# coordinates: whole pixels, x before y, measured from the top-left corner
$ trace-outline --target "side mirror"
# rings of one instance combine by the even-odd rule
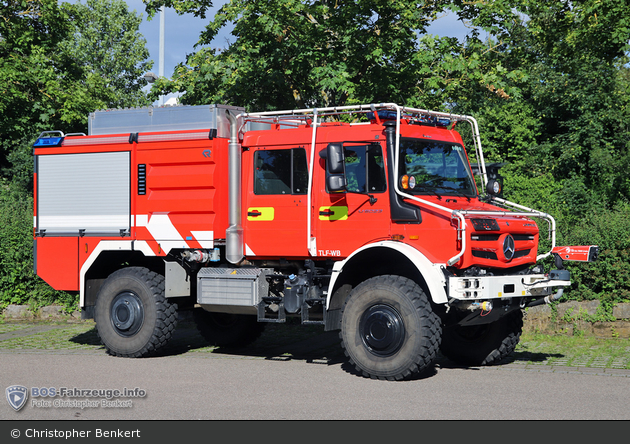
[[[343,145],[340,143],[331,143],[327,145],[326,154],[327,176],[326,181],[329,192],[340,192],[346,190],[347,184],[345,173],[345,161]]]
[[[344,166],[344,154],[343,145],[339,143],[330,143],[327,147],[327,169],[329,174],[344,174],[345,170]]]
[[[345,191],[347,187],[345,175],[341,174],[337,175],[328,175],[326,182],[327,182],[327,187],[330,192],[338,192]]]

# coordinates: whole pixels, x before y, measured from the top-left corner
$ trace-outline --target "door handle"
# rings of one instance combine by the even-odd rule
[[[330,210],[321,210],[323,211],[319,211],[319,215],[322,216],[332,216],[334,215],[334,211]]]
[[[247,213],[247,216],[252,217],[257,217],[262,215],[261,211],[255,210]]]

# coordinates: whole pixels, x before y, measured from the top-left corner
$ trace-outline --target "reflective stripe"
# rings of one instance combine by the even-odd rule
[[[197,242],[204,248],[208,248],[209,249],[214,248],[213,236],[213,231],[191,231],[191,233],[194,237]]]
[[[174,248],[193,248],[184,238],[173,224],[168,214],[163,213],[161,214],[153,214],[149,219],[149,215],[135,215],[135,227],[145,227],[153,239],[160,244],[160,248],[167,253]],[[191,233],[195,240],[204,248],[214,248],[213,235],[213,231],[192,231]],[[188,240],[193,240],[189,235]]]

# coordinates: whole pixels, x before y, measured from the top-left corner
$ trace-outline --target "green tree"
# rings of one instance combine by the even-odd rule
[[[0,3],[0,100],[0,113],[3,117],[0,121],[0,136],[3,143],[21,138],[25,134],[32,131],[32,126],[47,121],[56,114],[58,121],[65,122],[73,120],[72,112],[64,103],[68,96],[68,88],[76,79],[75,73],[68,69],[71,63],[59,49],[59,45],[73,30],[68,16],[56,2],[51,0],[22,1],[18,0],[5,0]],[[4,155],[0,162],[5,162]]]
[[[96,109],[147,103],[140,89],[147,82],[137,76],[150,66],[144,61],[149,54],[144,47],[145,41],[138,31],[140,20],[121,0],[89,0],[88,5],[60,3],[55,0],[2,0],[0,6],[0,113],[3,117],[0,121],[0,165],[3,175],[13,177],[14,171],[8,166],[15,165],[18,171],[22,171],[24,162],[31,164],[29,142],[43,130],[57,129],[66,132],[87,132],[87,115]]]
[[[460,46],[456,39],[441,38],[425,35],[427,26],[434,21],[450,2],[443,0],[430,2],[395,0],[323,1],[283,0],[230,0],[210,21],[198,42],[200,49],[176,68],[171,80],[163,79],[152,88],[153,97],[168,92],[184,92],[182,102],[190,104],[218,102],[245,106],[253,110],[338,106],[357,103],[394,101],[411,105],[447,106],[449,93],[454,91],[460,83],[473,77],[478,81],[501,83],[501,77],[492,70],[485,72],[477,59],[468,60],[459,54]],[[208,2],[154,0],[147,3],[149,12],[155,12],[160,5],[173,6],[180,14],[195,11],[199,16],[206,13]],[[208,46],[219,30],[231,23],[233,27],[235,42],[222,51]]]
[[[486,137],[487,145],[492,156],[509,161],[524,160],[523,172],[533,174],[549,170],[557,181],[575,182],[566,190],[587,189],[612,206],[617,200],[630,198],[625,171],[629,166],[628,139],[628,84],[624,77],[630,31],[630,10],[624,0],[582,0],[569,2],[562,0],[539,2],[531,0],[496,2],[489,6],[480,1],[469,7],[462,1],[460,14],[488,30],[497,49],[486,54],[489,63],[503,66],[510,72],[519,72],[525,75],[506,77],[506,83],[519,92],[517,98],[497,98],[479,86],[471,84],[474,92],[464,95],[472,99],[459,104],[480,117],[486,128],[500,126],[503,142],[493,134]]]
[[[147,84],[142,75],[151,69],[153,62],[148,60],[150,54],[146,46],[146,39],[138,32],[142,19],[142,15],[137,15],[135,11],[129,11],[127,4],[124,0],[87,0],[85,4],[79,3],[65,5],[75,27],[72,37],[62,42],[63,49],[85,73],[85,84],[94,85],[94,93],[108,108],[119,108],[149,105],[146,95],[141,89]]]

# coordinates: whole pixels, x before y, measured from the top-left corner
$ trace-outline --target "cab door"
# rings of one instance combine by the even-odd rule
[[[251,171],[245,179],[248,184],[245,192],[243,210],[243,220],[246,258],[283,257],[304,257],[308,255],[307,234],[307,197],[308,175],[306,151],[304,147],[284,148],[255,148],[251,156]]]
[[[314,193],[314,221],[317,257],[346,257],[362,246],[372,242],[389,239],[390,229],[389,197],[387,192],[386,169],[382,146],[378,143],[347,143],[343,145],[346,188],[343,192],[331,192],[326,185],[326,174],[320,174]],[[326,169],[324,159],[322,169]]]

